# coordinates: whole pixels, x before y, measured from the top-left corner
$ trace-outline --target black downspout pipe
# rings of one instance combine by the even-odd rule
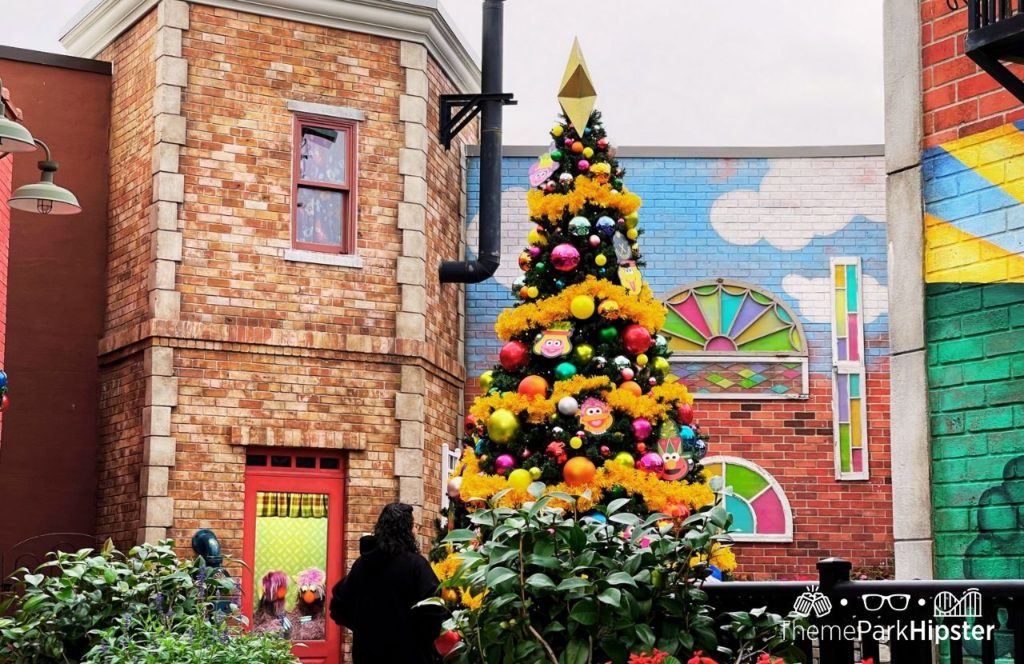
[[[494,96],[482,102],[480,124],[480,158],[479,246],[476,261],[445,261],[440,265],[439,275],[441,283],[479,283],[492,276],[499,265],[501,253],[501,190],[502,146],[502,101],[496,97],[501,94],[503,85],[503,0],[484,0],[483,7],[481,94]]]

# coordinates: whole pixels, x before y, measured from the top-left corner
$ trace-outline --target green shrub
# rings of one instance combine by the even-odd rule
[[[208,620],[215,604],[237,614],[237,605],[229,606],[225,598],[238,596],[236,582],[223,575],[210,575],[202,560],[178,559],[170,541],[134,547],[127,554],[117,551],[109,541],[100,551],[85,549],[72,553],[58,552],[33,572],[22,568],[12,576],[19,590],[0,604],[0,634],[0,662],[15,664],[61,662],[102,661],[94,647],[104,644],[109,647],[111,638],[117,638],[119,646],[153,638],[171,641],[178,636],[187,637],[189,628],[195,636],[200,623]],[[219,635],[237,633],[237,626],[217,626]],[[244,637],[242,645],[267,639]],[[289,662],[295,660],[288,658],[251,660]],[[250,661],[243,659],[209,659],[218,662]],[[138,659],[125,661],[173,661],[158,659]],[[276,644],[271,644],[268,651],[280,650]]]

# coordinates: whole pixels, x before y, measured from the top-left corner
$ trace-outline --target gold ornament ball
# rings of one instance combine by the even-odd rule
[[[595,310],[594,301],[592,297],[584,295],[580,295],[573,298],[570,304],[570,310],[573,316],[578,319],[587,319],[591,317]]]
[[[618,453],[614,458],[614,462],[628,468],[633,468],[634,464],[634,460],[631,454],[627,452],[623,451]]]
[[[554,137],[558,137],[562,136],[564,132],[564,128],[560,125],[555,125],[551,131],[551,133]]]
[[[588,159],[592,157],[594,153],[593,149],[589,147],[585,147],[583,150],[583,156]]]
[[[577,436],[573,436],[570,440],[570,447],[573,449],[581,449],[583,442],[581,438]]]
[[[527,294],[529,298],[533,299],[539,296],[539,292],[538,288],[534,286],[527,287]]]
[[[588,344],[581,344],[576,347],[575,352],[576,356],[580,361],[585,363],[590,361],[593,357],[594,350],[592,346]]]
[[[485,393],[491,388],[493,381],[493,372],[489,370],[482,373],[479,378],[479,383],[481,390]]]
[[[633,212],[625,216],[625,220],[627,228],[635,228],[639,222],[639,216],[637,212]]]
[[[526,491],[533,479],[531,475],[530,471],[520,468],[511,471],[508,477],[508,482],[509,486],[518,491]]]
[[[620,310],[619,304],[613,300],[604,300],[598,307],[598,313],[604,317],[610,319],[614,319],[618,318]]]
[[[527,240],[529,244],[541,246],[546,246],[548,242],[546,237],[542,234],[536,229],[531,230],[528,236]]]
[[[660,373],[664,374],[670,369],[670,365],[667,359],[663,357],[656,357],[653,362],[653,368]]]
[[[639,234],[638,230],[635,228],[629,228],[626,233],[626,237],[630,240],[636,240]]]
[[[516,416],[510,411],[503,408],[498,408],[489,417],[487,425],[489,437],[496,443],[507,443],[512,440],[518,431],[520,425]]]
[[[603,266],[607,264],[607,257],[603,254],[599,254],[595,256],[595,263],[599,266]]]
[[[534,466],[529,469],[529,473],[532,480],[537,480],[542,476],[542,472],[539,467]]]
[[[649,360],[648,356],[645,354],[639,354],[636,358],[637,365],[642,367],[647,365]]]

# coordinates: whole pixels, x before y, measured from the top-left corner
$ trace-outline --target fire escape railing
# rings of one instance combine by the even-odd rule
[[[1007,67],[1006,63],[1024,63],[1024,0],[967,0],[968,26],[965,49],[967,55],[1007,90],[1024,103],[1024,82]]]

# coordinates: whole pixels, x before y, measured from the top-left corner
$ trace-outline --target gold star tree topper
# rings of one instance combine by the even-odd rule
[[[563,110],[580,135],[587,126],[590,115],[594,108],[597,95],[577,38],[575,38],[558,94],[558,99]]]

